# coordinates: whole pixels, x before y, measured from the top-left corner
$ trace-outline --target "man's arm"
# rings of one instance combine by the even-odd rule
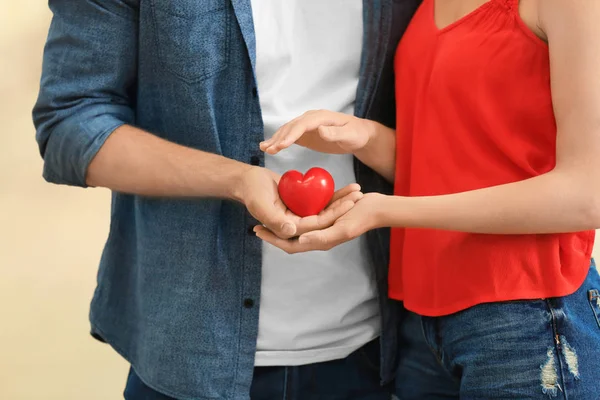
[[[49,4],[54,15],[45,50],[40,94],[34,112],[38,143],[45,161],[44,176],[50,182],[80,186],[98,186],[121,192],[151,196],[184,197],[215,197],[242,200],[235,189],[240,187],[241,173],[252,167],[233,160],[174,144],[134,127],[133,97],[137,80],[137,45],[139,0],[81,0],[76,2],[64,0],[50,0]]]
[[[33,111],[33,116],[40,152],[44,160],[44,179],[53,183],[85,187],[87,171],[90,163],[110,135],[119,127],[126,124],[135,124],[135,114],[131,105],[134,101],[137,77],[137,53],[139,0],[48,0],[53,17],[44,51],[41,85],[38,99]]]
[[[116,191],[147,196],[186,197],[214,197],[237,200],[243,203],[254,217],[282,237],[288,237],[331,224],[335,219],[347,211],[361,195],[356,185],[340,190],[331,206],[319,216],[301,219],[287,211],[277,194],[277,175],[263,168],[249,166],[227,158],[178,145],[133,127],[135,114],[132,106],[137,80],[137,53],[139,0],[49,0],[54,16],[45,49],[43,71],[40,93],[33,114],[40,151],[44,159],[44,178],[50,182],[85,187],[89,185],[105,187]]]
[[[216,197],[242,201],[243,174],[253,167],[246,164],[217,155],[196,150],[172,143],[144,131],[128,125],[124,125],[116,129],[106,141],[90,164],[87,173],[86,185],[97,187],[105,187],[115,191],[148,196],[181,197]]]

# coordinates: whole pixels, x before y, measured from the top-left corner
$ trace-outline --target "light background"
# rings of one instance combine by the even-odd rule
[[[88,309],[94,287],[98,261],[108,232],[109,210],[109,192],[101,189],[85,190],[47,184],[41,178],[42,163],[37,150],[31,118],[31,110],[36,98],[40,74],[42,50],[51,15],[45,0],[0,0],[0,400],[106,400],[121,399],[128,366],[107,346],[97,342],[89,336]]]
[[[86,190],[46,184],[41,177],[42,164],[38,151],[31,119],[31,110],[37,96],[43,47],[51,16],[46,0],[0,0],[0,400],[121,400],[128,369],[126,363],[107,346],[95,341],[89,334],[88,311],[95,284],[98,260],[108,232],[110,194],[102,189]]]

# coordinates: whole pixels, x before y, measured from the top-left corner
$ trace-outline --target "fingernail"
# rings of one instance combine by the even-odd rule
[[[286,235],[291,235],[295,234],[296,228],[295,230],[295,226],[290,223],[284,223],[282,227],[282,233]]]
[[[309,237],[301,236],[300,236],[298,240],[299,242],[299,244],[306,244],[310,243],[310,239]]]

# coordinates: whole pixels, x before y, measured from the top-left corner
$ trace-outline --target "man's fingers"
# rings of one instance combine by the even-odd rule
[[[265,226],[272,231],[277,233],[279,237],[288,238],[296,236],[297,229],[294,223],[288,221],[282,223],[278,221],[276,222],[265,223]]]
[[[297,233],[297,228],[295,224],[288,215],[287,217],[284,210],[284,208],[274,207],[267,210],[256,215],[257,219],[278,236],[285,238],[295,237]]]

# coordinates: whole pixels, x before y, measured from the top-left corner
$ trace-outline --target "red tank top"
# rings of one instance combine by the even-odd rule
[[[395,60],[397,111],[397,156],[395,194],[401,196],[431,196],[461,192],[523,180],[551,171],[555,166],[556,126],[551,97],[548,47],[520,19],[517,0],[492,0],[456,22],[442,29],[435,26],[434,0],[424,0],[413,19],[398,47]],[[480,303],[523,299],[544,298],[571,294],[581,285],[589,269],[594,232],[542,235],[485,235],[426,229],[393,229],[391,238],[390,297],[404,301],[405,307],[422,315],[439,316],[456,312]]]

